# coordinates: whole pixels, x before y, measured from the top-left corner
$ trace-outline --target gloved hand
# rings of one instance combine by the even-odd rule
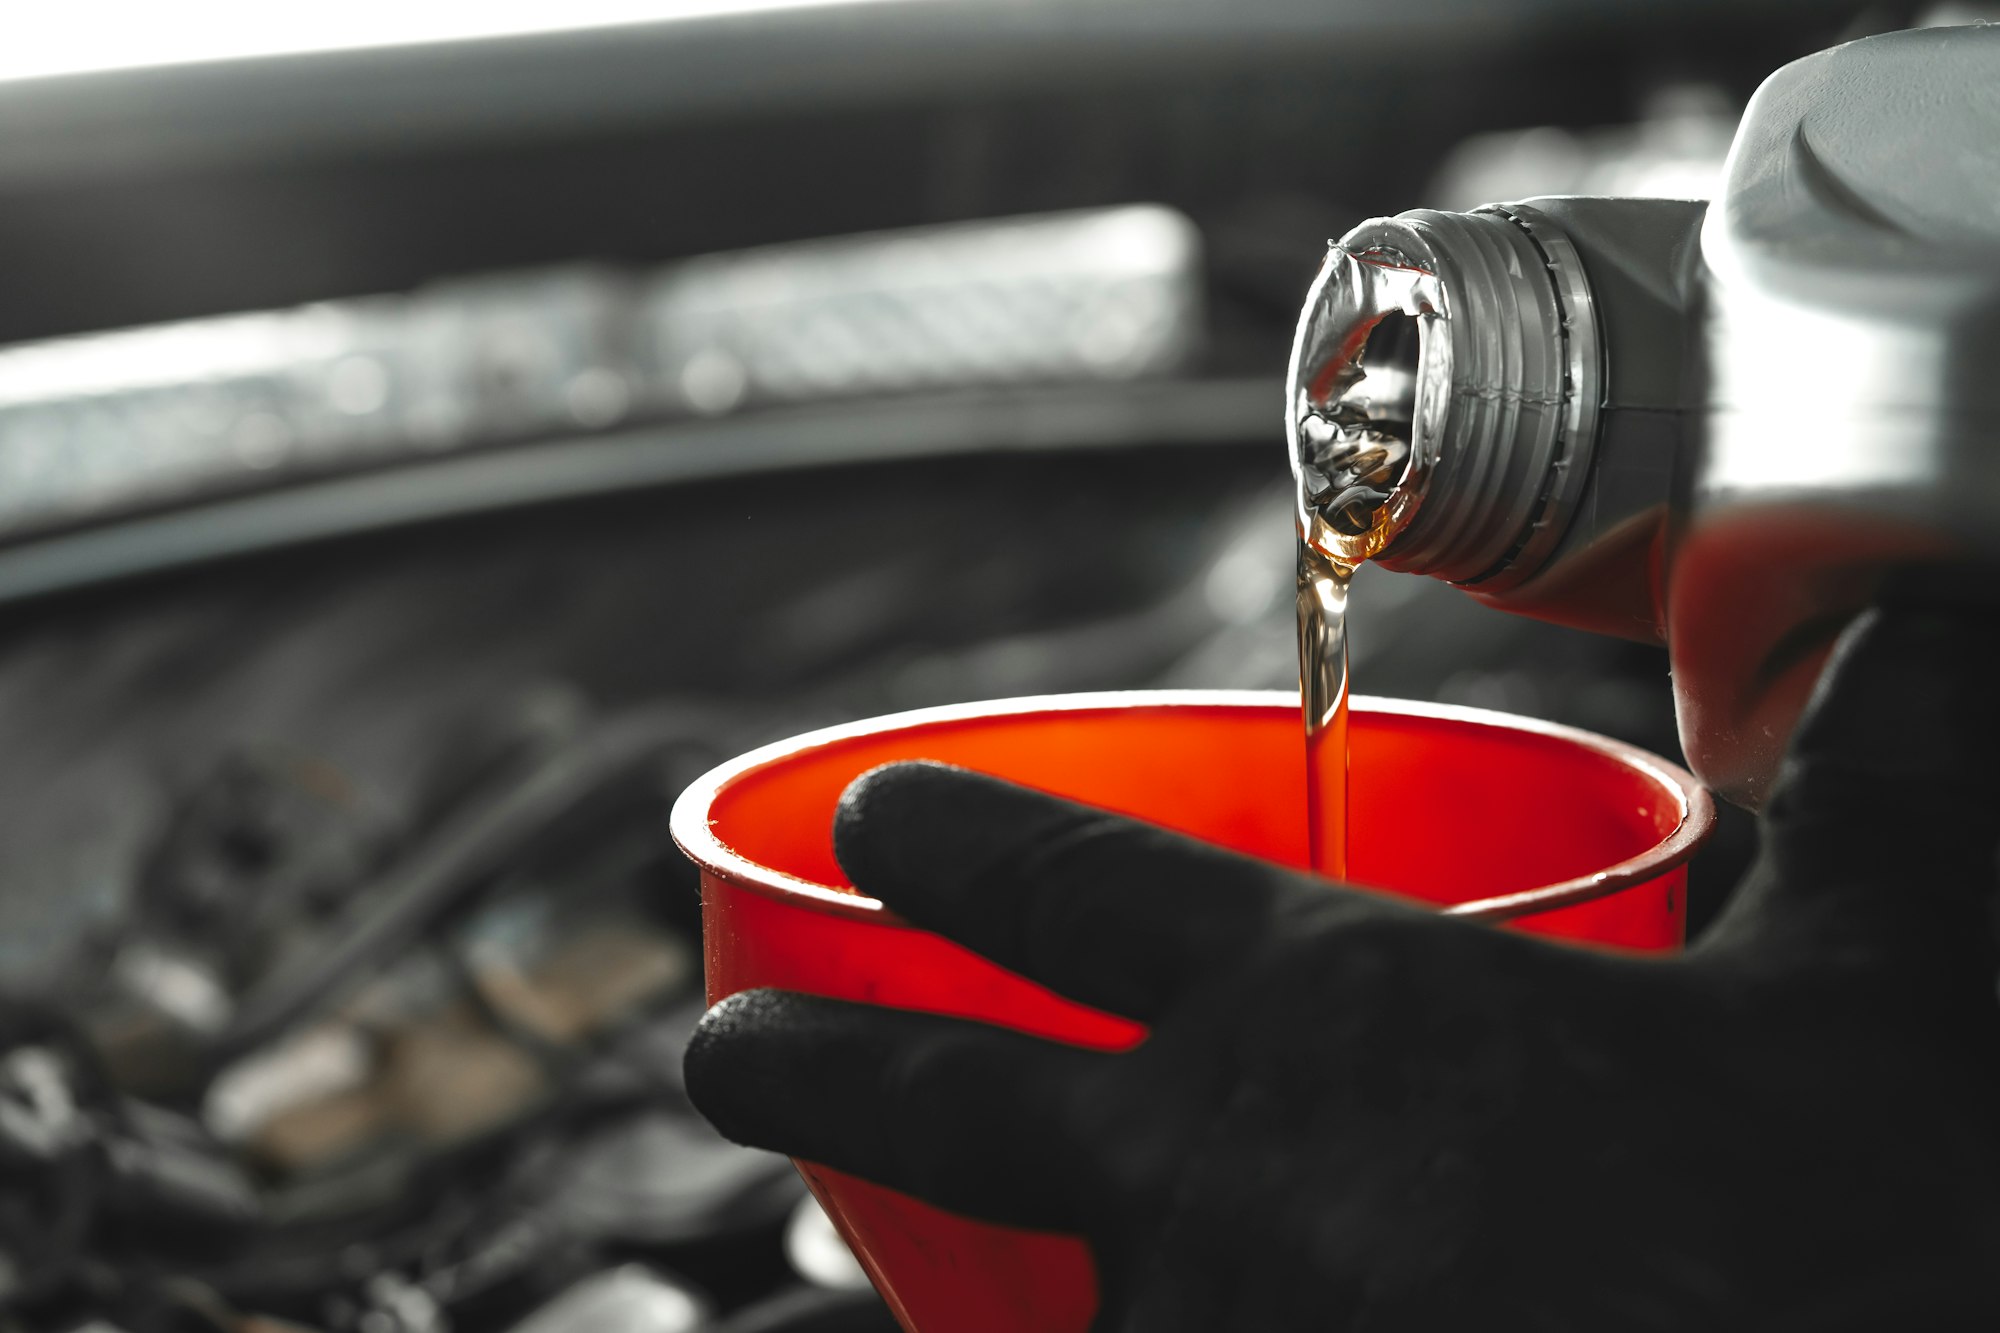
[[[834,1166],[980,1218],[1085,1235],[1098,1260],[1104,1297],[1097,1328],[1128,1333],[1239,1330],[1748,1330],[2000,1327],[2000,1025],[1987,905],[1996,880],[2000,619],[1915,609],[1873,614],[1851,634],[1803,729],[1766,820],[1764,854],[1724,918],[1689,955],[1666,961],[1586,952],[1397,905],[984,777],[922,763],[879,769],[850,787],[835,823],[838,857],[857,885],[915,921],[1078,1000],[1146,1022],[1151,1036],[1128,1054],[1093,1053],[956,1020],[768,991],[732,996],[709,1013],[688,1051],[687,1089],[727,1136]]]

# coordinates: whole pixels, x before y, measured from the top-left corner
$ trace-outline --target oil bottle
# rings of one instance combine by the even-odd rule
[[[1786,66],[1765,82],[1746,110],[1714,202],[1553,197],[1456,213],[1419,210],[1364,223],[1333,244],[1308,296],[1292,354],[1286,409],[1302,536],[1345,567],[1364,560],[1449,581],[1496,608],[1668,645],[1683,747],[1697,773],[1727,797],[1759,805],[1834,638],[1889,572],[1913,564],[2000,565],[2000,25],[1891,33],[1837,47]]]

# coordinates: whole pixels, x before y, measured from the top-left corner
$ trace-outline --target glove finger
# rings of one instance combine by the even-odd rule
[[[889,1186],[951,1210],[1011,1225],[1050,1230],[1081,1230],[1078,1202],[1101,1190],[1091,1166],[1099,1158],[1082,1107],[1108,1057],[963,1020],[761,989],[731,996],[707,1012],[684,1057],[687,1092],[699,1111],[732,1140],[809,1160]]]
[[[1144,1021],[1155,1019],[1200,978],[1243,957],[1284,917],[1368,900],[1144,823],[979,774],[934,763],[901,763],[877,769],[851,783],[835,817],[836,856],[854,883],[908,918],[1070,998]]]

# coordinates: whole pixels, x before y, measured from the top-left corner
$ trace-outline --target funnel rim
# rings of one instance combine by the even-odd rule
[[[917,930],[875,898],[784,873],[741,854],[717,837],[707,814],[726,787],[778,762],[857,739],[928,726],[1038,713],[1187,708],[1299,708],[1297,693],[1277,690],[1178,689],[1081,692],[950,704],[877,716],[827,727],[771,742],[720,764],[693,781],[676,799],[669,816],[669,831],[678,848],[701,870],[765,897],[885,926]],[[1350,697],[1351,711],[1430,719],[1541,736],[1576,745],[1650,777],[1679,803],[1680,818],[1674,829],[1641,853],[1593,873],[1527,890],[1467,902],[1443,909],[1440,915],[1499,922],[1591,901],[1655,879],[1688,862],[1713,829],[1717,813],[1712,795],[1688,770],[1635,745],[1564,724],[1481,708],[1356,694]]]

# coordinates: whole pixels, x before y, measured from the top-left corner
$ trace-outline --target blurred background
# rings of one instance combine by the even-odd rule
[[[1371,214],[1564,192],[1704,195],[1749,92],[1777,64],[1848,37],[2000,10],[1816,0],[568,0],[564,3],[92,6],[16,20],[0,54],[0,1002],[0,1330],[742,1333],[891,1327],[785,1164],[710,1136],[677,1088],[680,1043],[701,1006],[693,878],[665,838],[665,807],[692,776],[754,743],[839,719],[977,697],[1128,686],[1293,687],[1292,542],[1277,406],[1292,320],[1326,241]],[[1356,688],[1541,714],[1676,753],[1664,655],[1483,611],[1443,586],[1364,569],[1353,596]],[[1697,869],[1696,923],[1727,893],[1749,845],[1739,816]]]

